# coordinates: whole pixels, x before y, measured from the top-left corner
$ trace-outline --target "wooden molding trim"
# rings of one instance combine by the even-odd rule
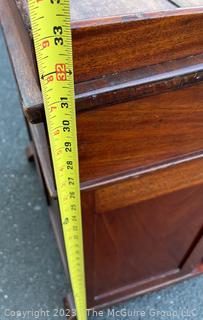
[[[151,199],[173,192],[190,187],[202,184],[203,182],[203,173],[202,169],[203,165],[203,158],[185,162],[181,164],[139,176],[120,182],[98,189],[95,193],[96,213],[105,213],[120,208],[126,207],[147,200]]]

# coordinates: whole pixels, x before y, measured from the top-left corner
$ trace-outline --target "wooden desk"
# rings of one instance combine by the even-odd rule
[[[148,291],[156,289],[202,272],[203,178],[203,6],[203,1],[119,1],[113,8],[110,1],[101,2],[87,1],[72,2],[72,21],[78,132],[84,242],[88,308],[94,307],[101,308]],[[54,183],[42,101],[29,29],[29,21],[26,17],[26,28],[13,1],[0,0],[1,22],[17,81],[24,111],[31,136],[34,155],[47,197],[50,215],[56,235],[65,269],[67,271],[58,209],[57,194]],[[113,13],[121,16],[109,17]],[[25,6],[23,15],[25,20],[26,10]]]

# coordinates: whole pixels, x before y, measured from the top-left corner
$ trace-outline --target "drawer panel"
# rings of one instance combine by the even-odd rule
[[[203,199],[203,157],[153,172],[128,178],[122,181],[114,181],[111,185],[99,186],[81,191],[82,201],[82,209],[87,287],[88,293],[91,293],[92,304],[104,304],[110,301],[118,301],[124,297],[130,297],[144,288],[148,288],[154,284],[165,282],[168,279],[177,278],[193,272],[202,260],[202,243],[203,225],[202,221]]]
[[[108,186],[102,187],[95,191],[96,213],[103,213],[135,204],[147,200],[151,199],[183,189],[193,186],[203,184],[203,157],[201,158],[189,161],[164,169],[142,175],[138,177],[133,177],[124,181],[118,182]]]
[[[203,185],[193,187],[181,190],[153,199],[134,204],[127,207],[114,210],[101,215],[97,214],[96,218],[94,234],[95,262],[95,292],[96,300],[106,299],[114,295],[118,295],[138,286],[157,278],[163,278],[170,274],[179,273],[184,266],[185,261],[192,248],[202,227],[202,220],[203,200],[202,195],[203,189]],[[202,255],[199,251],[199,263],[201,259]]]
[[[81,181],[83,182],[96,179],[100,179],[131,170],[138,170],[144,167],[149,167],[158,165],[162,163],[170,163],[174,161],[178,158],[183,158],[189,155],[203,150],[203,85],[201,82],[199,85],[176,91],[111,106],[100,108],[96,110],[78,114],[77,121],[78,131]]]

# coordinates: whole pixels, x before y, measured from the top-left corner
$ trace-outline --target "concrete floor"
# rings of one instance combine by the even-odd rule
[[[0,320],[11,319],[66,319],[63,315],[54,317],[54,309],[60,310],[63,306],[62,299],[69,287],[66,281],[49,220],[44,197],[33,165],[27,162],[24,151],[28,141],[20,106],[17,90],[2,37],[0,32],[0,166],[0,295]],[[203,277],[199,277],[163,290],[134,299],[112,309],[110,315],[107,310],[102,315],[90,316],[91,320],[100,319],[186,319],[203,320]],[[186,311],[191,313],[186,315]]]

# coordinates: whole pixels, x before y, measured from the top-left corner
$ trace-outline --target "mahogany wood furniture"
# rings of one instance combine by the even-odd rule
[[[79,151],[85,262],[88,308],[101,308],[148,291],[153,290],[203,272],[203,92],[203,0],[146,1],[102,1],[86,1],[72,2],[72,24]],[[54,181],[43,106],[30,31],[26,2],[22,3],[24,23],[13,0],[0,0],[1,23],[18,85],[24,113],[32,142],[28,153],[33,156],[46,193],[49,211],[65,270],[68,274],[65,256],[56,191]],[[119,15],[111,18],[112,12]]]

